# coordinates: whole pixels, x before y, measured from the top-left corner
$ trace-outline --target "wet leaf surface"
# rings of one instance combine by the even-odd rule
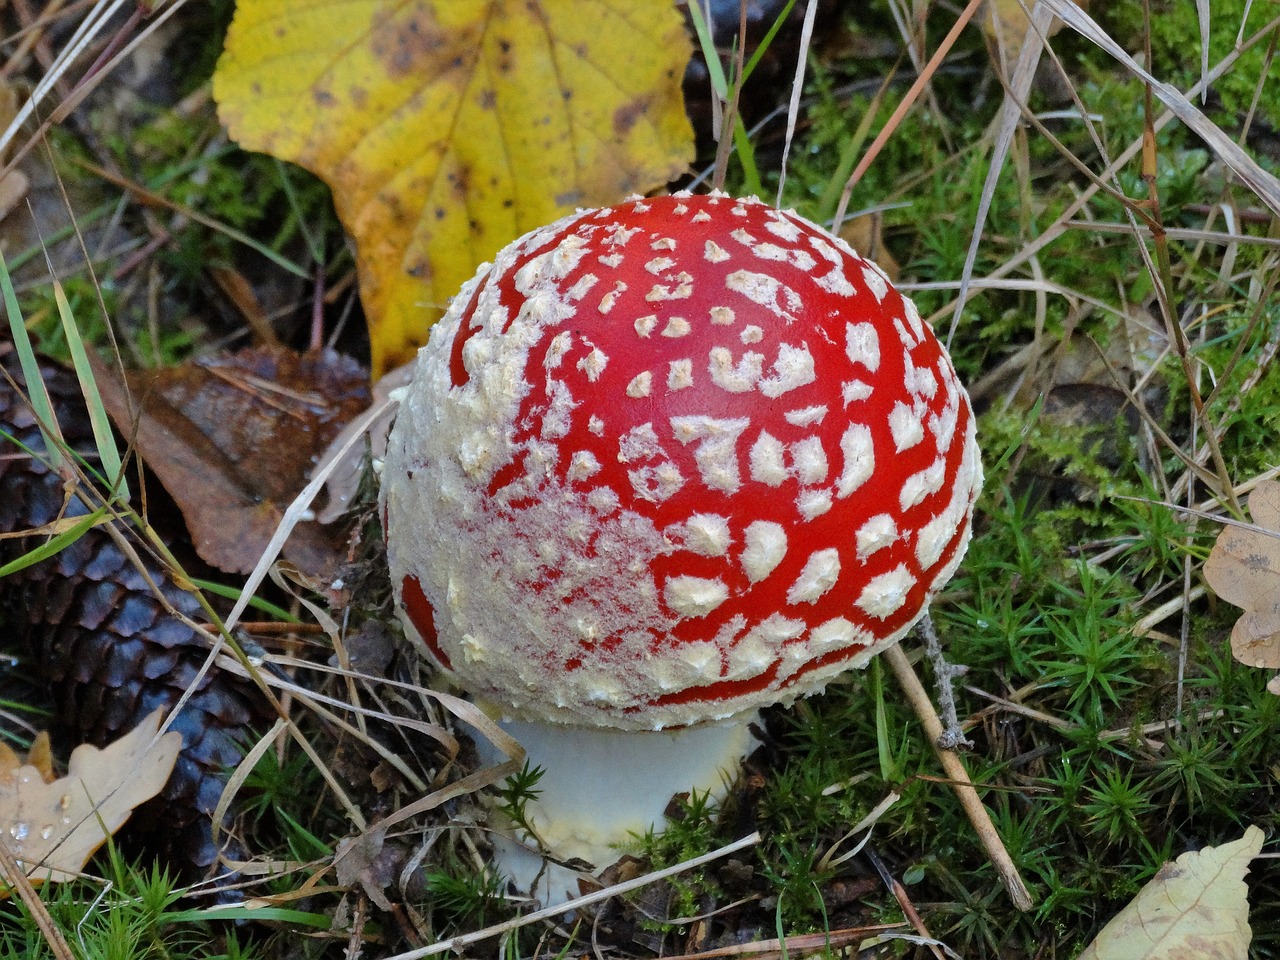
[[[47,739],[40,739],[25,763],[19,760],[7,747],[0,751],[0,827],[10,851],[32,879],[59,882],[73,879],[95,851],[126,822],[135,807],[161,791],[169,777],[183,743],[180,734],[170,732],[156,738],[164,711],[156,710],[132,731],[101,750],[85,743],[72,751],[66,776],[53,780],[47,754]]]

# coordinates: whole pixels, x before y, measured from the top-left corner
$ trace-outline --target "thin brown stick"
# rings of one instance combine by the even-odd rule
[[[881,655],[888,661],[922,725],[926,735],[949,779],[953,781],[953,789],[1016,908],[1021,911],[1030,910],[1033,904],[1031,896],[1001,839],[964,766],[956,753],[939,747],[937,741],[944,733],[944,727],[926,691],[901,646],[895,645]]]
[[[832,232],[838,234],[853,190],[890,137],[895,132],[903,117],[912,106],[979,7],[981,0],[970,0],[944,39],[884,126],[870,145],[846,183],[835,214]]]
[[[876,925],[789,936],[784,939],[771,939],[710,949],[699,953],[670,956],[665,960],[715,960],[728,957],[747,957],[751,960],[769,960],[786,957],[805,957],[817,954],[828,956],[838,955],[832,952],[857,945],[877,934],[896,930],[904,924],[882,924]]]
[[[0,837],[0,869],[10,886],[10,892],[16,890],[54,956],[58,960],[75,960],[75,956],[26,873],[26,864],[19,864],[4,840]]]
[[[733,82],[729,92],[729,99],[724,105],[715,160],[712,189],[717,191],[723,188],[727,171],[729,154],[733,144],[735,131],[739,118],[738,110],[743,81],[745,48],[747,39],[747,8],[744,3],[740,8],[740,23],[732,65]],[[711,33],[714,47],[714,31],[708,7],[706,19],[708,29]]]

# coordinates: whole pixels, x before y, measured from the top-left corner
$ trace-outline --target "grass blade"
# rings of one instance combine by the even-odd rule
[[[1150,85],[1153,94],[1184,124],[1205,141],[1209,147],[1273,213],[1280,215],[1280,179],[1266,170],[1238,144],[1199,110],[1177,89],[1157,79],[1132,57],[1091,18],[1073,3],[1062,0],[1041,0],[1043,4],[1075,31],[1105,52],[1132,74]]]
[[[45,453],[53,470],[60,470],[64,462],[61,451],[63,444],[59,429],[21,313],[16,294],[5,258],[0,251],[0,289],[2,293],[11,333],[26,382],[28,397],[44,440]]]
[[[52,279],[54,295],[68,346],[89,414],[96,445],[103,472],[112,491],[124,502],[128,502],[129,492],[114,434],[91,368],[89,358],[64,290],[55,274]]]
[[[100,507],[92,513],[85,516],[69,529],[51,538],[27,553],[5,564],[0,567],[0,578],[16,573],[53,556],[82,537],[88,530],[102,522],[108,513],[105,507]]]

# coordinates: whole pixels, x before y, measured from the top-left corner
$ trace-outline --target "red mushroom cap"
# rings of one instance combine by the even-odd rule
[[[650,729],[701,722],[807,694],[902,637],[965,553],[981,476],[972,409],[945,351],[914,308],[874,265],[813,223],[750,198],[677,195],[581,212],[516,240],[464,287],[423,348],[389,445],[382,479],[389,560],[403,618],[412,637],[461,686],[522,716],[578,724]]]

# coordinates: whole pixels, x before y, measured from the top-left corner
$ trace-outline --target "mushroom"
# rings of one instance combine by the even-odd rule
[[[946,352],[916,309],[873,264],[815,224],[752,198],[680,194],[579,212],[514,241],[461,290],[421,351],[390,440],[381,482],[388,556],[400,616],[411,641],[451,680],[504,718],[545,774],[529,817],[552,854],[604,866],[629,833],[655,824],[675,791],[715,788],[734,775],[750,742],[747,726],[760,708],[812,694],[903,638],[962,560],[981,478],[973,412]]]

